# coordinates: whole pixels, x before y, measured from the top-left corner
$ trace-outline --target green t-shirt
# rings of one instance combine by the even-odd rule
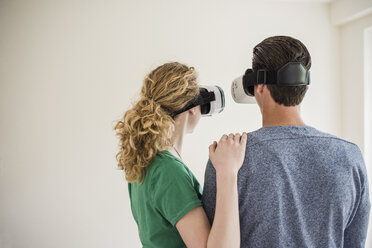
[[[197,180],[190,170],[184,165],[182,161],[173,156],[169,151],[165,150],[158,153],[149,167],[146,176],[142,185],[137,182],[128,184],[129,194],[131,202],[131,207],[133,216],[139,228],[139,234],[143,247],[186,247],[180,235],[175,226],[178,220],[182,218],[185,214],[194,208],[202,205],[201,200],[201,188]]]

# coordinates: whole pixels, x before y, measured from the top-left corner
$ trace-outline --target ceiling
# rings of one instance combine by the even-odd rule
[[[304,2],[321,3],[329,3],[337,1],[338,0],[267,0],[265,1],[278,2],[302,2],[306,3]],[[251,0],[253,1],[255,0]]]

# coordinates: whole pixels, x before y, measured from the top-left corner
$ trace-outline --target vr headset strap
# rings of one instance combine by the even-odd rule
[[[184,112],[190,109],[199,105],[203,105],[211,102],[215,100],[216,99],[215,96],[214,92],[203,91],[201,90],[200,94],[193,100],[183,108],[181,110],[175,111],[175,112],[171,114],[172,118],[179,114]]]
[[[262,84],[276,84],[286,86],[291,86],[310,85],[310,72],[306,69],[304,65],[299,62],[289,62],[277,71],[269,71],[265,69],[260,69],[254,72],[252,69],[248,69],[245,73],[243,77],[243,83],[245,88],[255,85]]]
[[[254,84],[276,84],[277,80],[277,72],[274,72],[268,71],[264,69],[257,70],[256,72],[253,72],[252,69],[248,69],[243,77],[243,81],[248,82],[254,82]]]

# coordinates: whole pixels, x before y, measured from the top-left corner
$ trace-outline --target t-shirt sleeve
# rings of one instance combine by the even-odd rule
[[[344,247],[352,247],[361,248],[365,246],[365,243],[367,234],[368,222],[370,211],[371,206],[369,198],[369,188],[366,167],[361,153],[358,147],[352,160],[356,164],[354,176],[355,184],[356,191],[358,196],[356,199],[355,205],[351,216],[350,217],[350,221],[344,232]]]
[[[163,165],[156,169],[153,175],[152,187],[153,189],[152,200],[155,207],[163,216],[166,219],[174,226],[185,214],[194,208],[202,205],[201,200],[195,187],[192,177],[180,162],[173,160],[166,160]]]

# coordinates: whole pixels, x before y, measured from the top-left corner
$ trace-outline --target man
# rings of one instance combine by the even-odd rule
[[[248,139],[244,163],[239,173],[238,185],[241,238],[241,247],[364,247],[366,237],[370,207],[367,174],[362,155],[357,145],[306,125],[300,117],[300,104],[307,90],[308,85],[288,86],[269,84],[259,84],[254,86],[254,96],[262,114],[262,128],[248,134]],[[303,43],[296,39],[284,36],[276,36],[265,39],[253,49],[252,70],[256,73],[260,68],[272,72],[277,71],[289,62],[300,62],[308,71],[311,66],[311,57]],[[204,207],[210,222],[213,222],[216,200],[216,183],[215,172],[210,161],[206,167],[203,200]]]

